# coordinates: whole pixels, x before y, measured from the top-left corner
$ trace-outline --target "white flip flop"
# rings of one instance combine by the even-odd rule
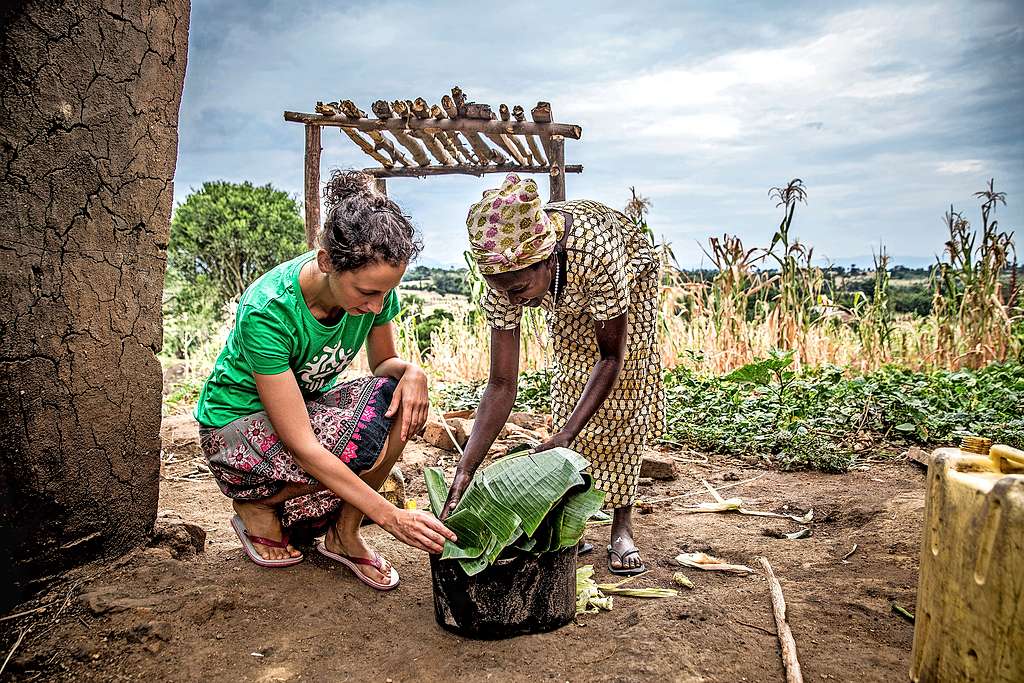
[[[280,559],[264,559],[254,547],[254,543],[279,548],[288,548],[288,534],[283,534],[281,542],[256,536],[248,532],[242,520],[238,515],[234,515],[231,520],[231,525],[242,544],[244,551],[251,561],[260,566],[272,568],[281,568],[295,565],[303,561],[305,555]]]
[[[327,549],[323,540],[319,540],[316,546],[317,551],[324,556],[342,564],[351,570],[357,578],[367,585],[379,591],[386,591],[394,589],[398,586],[400,579],[398,572],[392,565],[390,569],[389,583],[382,583],[374,581],[358,570],[357,565],[372,566],[382,572],[383,562],[379,554],[375,550],[373,559],[352,557],[335,553]]]

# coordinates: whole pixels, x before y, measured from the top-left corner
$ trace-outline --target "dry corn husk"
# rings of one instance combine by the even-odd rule
[[[695,587],[691,580],[687,577],[681,572],[674,572],[672,579],[674,584],[683,587],[693,590]]]
[[[771,530],[767,530],[763,532],[765,535],[782,540],[795,540],[805,538],[811,536],[811,531],[808,527],[804,527],[796,531],[789,533],[780,532]]]
[[[576,614],[593,614],[601,610],[610,611],[613,605],[613,598],[603,594],[593,578],[594,570],[592,565],[584,565],[576,570]]]
[[[743,565],[730,564],[719,558],[703,553],[684,553],[675,557],[675,561],[679,564],[683,566],[709,571],[721,571],[739,574],[749,574],[755,572],[750,568]]]
[[[739,497],[724,499],[718,493],[706,480],[702,480],[703,484],[715,498],[715,502],[707,502],[685,506],[689,510],[696,513],[705,512],[735,512],[745,515],[789,519],[801,524],[807,524],[813,520],[813,509],[800,516],[765,511],[753,510],[743,507],[743,500]]]
[[[640,598],[659,598],[674,597],[678,595],[678,591],[674,589],[664,588],[626,588],[620,587],[630,579],[625,580],[611,584],[597,584],[598,588],[603,592],[609,594]]]

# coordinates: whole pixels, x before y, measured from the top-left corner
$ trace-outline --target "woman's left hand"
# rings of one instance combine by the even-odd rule
[[[568,448],[575,437],[567,432],[561,431],[551,436],[551,437],[534,448],[532,452],[537,453],[556,448],[563,447]]]
[[[402,408],[401,440],[406,442],[421,429],[426,422],[429,412],[429,400],[426,374],[418,367],[411,365],[405,370],[394,392],[392,401],[384,416],[391,418]]]

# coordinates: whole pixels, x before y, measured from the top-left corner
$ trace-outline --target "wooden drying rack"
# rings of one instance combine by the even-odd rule
[[[441,99],[441,105],[429,105],[422,97],[415,100],[375,101],[370,109],[376,118],[370,118],[350,100],[328,103],[318,102],[314,114],[284,111],[284,120],[305,124],[304,200],[306,237],[310,246],[320,223],[320,181],[321,127],[336,127],[380,166],[363,170],[377,179],[378,189],[387,193],[386,178],[419,177],[459,174],[481,176],[488,173],[547,173],[550,180],[550,201],[563,201],[565,197],[565,173],[582,173],[582,165],[565,165],[564,138],[581,139],[581,126],[553,122],[550,103],[540,101],[531,111],[531,121],[527,121],[523,107],[500,105],[497,116],[487,104],[468,102],[459,86]]]

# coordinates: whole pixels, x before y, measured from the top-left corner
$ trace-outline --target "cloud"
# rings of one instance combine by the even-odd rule
[[[709,6],[670,2],[592,2],[583,13],[576,4],[527,1],[486,11],[472,2],[340,4],[315,2],[299,14],[288,3],[195,2],[181,125],[176,199],[181,202],[190,187],[212,178],[269,182],[299,195],[302,188],[302,129],[281,119],[284,109],[311,110],[315,100],[351,98],[366,109],[374,99],[423,96],[434,101],[456,83],[478,101],[529,105],[541,99],[553,102],[556,118],[582,124],[583,140],[566,142],[567,160],[585,165],[585,173],[567,177],[568,196],[594,198],[621,208],[632,184],[655,201],[651,224],[674,243],[681,260],[699,261],[701,253],[694,240],[729,230],[751,243],[766,243],[779,220],[767,189],[801,176],[810,190],[809,205],[800,209],[794,228],[802,238],[836,258],[864,253],[881,239],[896,253],[925,258],[941,249],[943,236],[937,219],[952,201],[963,209],[975,204],[971,195],[991,176],[1010,197],[999,221],[1014,228],[1024,219],[1024,36],[1020,3],[955,0],[828,4],[795,1],[781,5]],[[393,180],[388,187],[425,229],[427,256],[458,263],[450,245],[460,239],[465,207],[498,177],[480,179]],[[324,131],[324,168],[373,164],[336,131]]]
[[[984,170],[986,166],[985,161],[974,159],[966,159],[968,160],[948,161],[940,162],[936,168],[937,172],[943,174],[976,174]]]

